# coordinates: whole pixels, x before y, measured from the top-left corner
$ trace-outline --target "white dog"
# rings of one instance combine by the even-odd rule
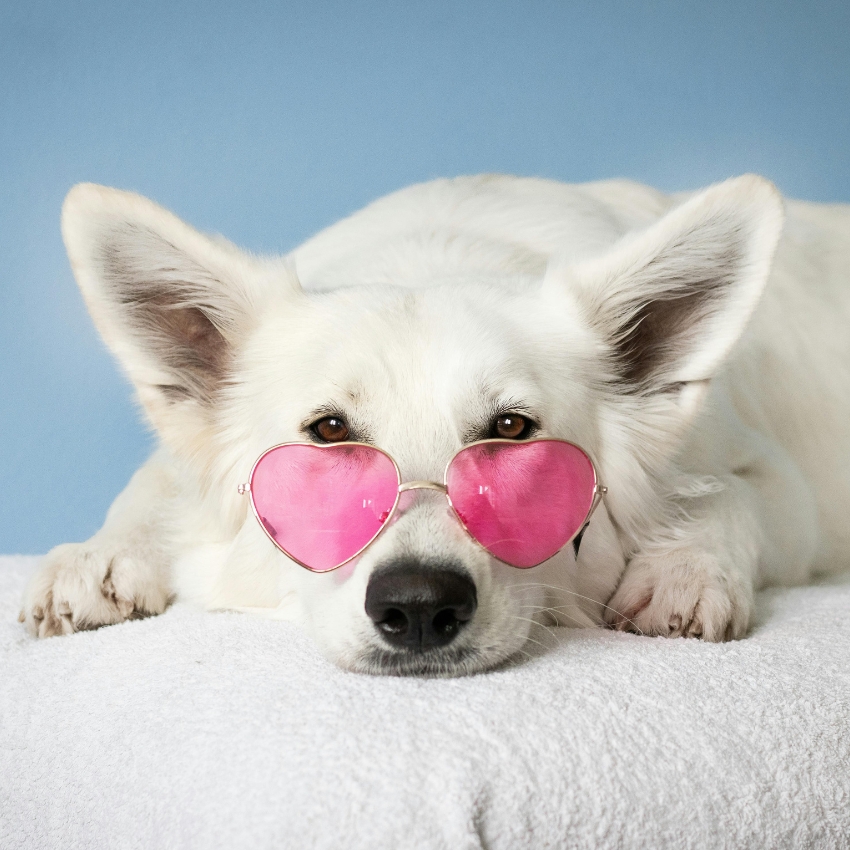
[[[754,589],[769,583],[799,583],[850,564],[850,207],[788,202],[783,236],[783,202],[767,180],[745,175],[692,195],[670,197],[624,180],[574,186],[539,180],[486,176],[430,182],[392,194],[319,234],[284,259],[259,259],[197,232],[141,196],[92,185],[75,186],[64,203],[63,232],[73,270],[98,329],[130,378],[162,445],[114,502],[103,528],[87,543],[60,545],[48,555],[27,591],[21,618],[39,636],[63,634],[163,611],[172,599],[302,620],[328,658],[354,671],[449,675],[489,668],[520,651],[538,624],[608,625],[652,635],[695,636],[714,641],[743,637],[751,619]],[[344,568],[323,574],[307,571],[276,549],[239,493],[260,453],[277,443],[355,440],[379,446],[396,460],[403,480],[439,481],[447,461],[466,443],[486,438],[564,438],[587,450],[607,491],[581,541],[530,570],[516,569],[494,558],[469,538],[439,492],[412,491],[377,540]],[[369,592],[387,606],[416,639],[399,642],[365,603]],[[440,612],[449,622],[440,641],[426,638]]]

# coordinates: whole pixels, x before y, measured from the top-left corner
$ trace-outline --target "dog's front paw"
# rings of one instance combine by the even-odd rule
[[[714,556],[698,550],[680,549],[657,555],[637,555],[629,564],[618,588],[609,602],[605,620],[616,629],[637,632],[649,635],[700,637],[708,641],[720,641],[740,638],[747,632],[752,608],[752,583],[743,576],[724,568]]]
[[[97,545],[93,540],[87,543],[59,545],[47,555],[26,591],[20,618],[34,636],[47,637],[121,622],[131,617],[162,613],[168,605],[169,596],[159,568],[149,560],[126,550]]]

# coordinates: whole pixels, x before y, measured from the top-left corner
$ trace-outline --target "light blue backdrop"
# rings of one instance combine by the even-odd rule
[[[65,260],[57,222],[62,198],[72,184],[86,179],[147,193],[200,228],[219,232],[258,252],[281,251],[387,190],[435,176],[496,170],[576,181],[624,175],[671,190],[693,187],[749,170],[767,174],[788,194],[814,200],[850,202],[850,3],[842,2],[535,2],[328,3],[112,2],[1,3],[0,23],[0,552],[41,552],[62,541],[84,539],[97,529],[110,502],[151,448],[126,384],[93,331]]]

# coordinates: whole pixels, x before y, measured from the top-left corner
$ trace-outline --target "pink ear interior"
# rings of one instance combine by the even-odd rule
[[[496,558],[515,567],[526,568],[535,566],[552,557],[578,533],[586,519],[594,498],[596,475],[589,457],[577,446],[559,440],[538,440],[525,443],[484,443],[471,446],[458,454],[449,467],[447,483],[452,505],[471,535]]]
[[[256,513],[267,533],[284,552],[310,569],[319,572],[333,570],[356,555],[379,533],[395,504],[399,482],[395,464],[382,451],[366,446],[340,445],[320,446],[292,444],[274,448],[265,453],[256,464],[251,481],[251,495]]]

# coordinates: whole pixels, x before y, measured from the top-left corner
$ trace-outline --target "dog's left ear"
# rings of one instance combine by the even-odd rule
[[[761,295],[782,228],[783,214],[781,196],[769,181],[754,175],[747,175],[715,185],[695,196],[640,233],[629,235],[603,256],[570,267],[550,268],[544,287],[550,293],[568,288],[611,357],[612,377],[621,393],[646,395],[672,391],[710,379],[741,334]]]

